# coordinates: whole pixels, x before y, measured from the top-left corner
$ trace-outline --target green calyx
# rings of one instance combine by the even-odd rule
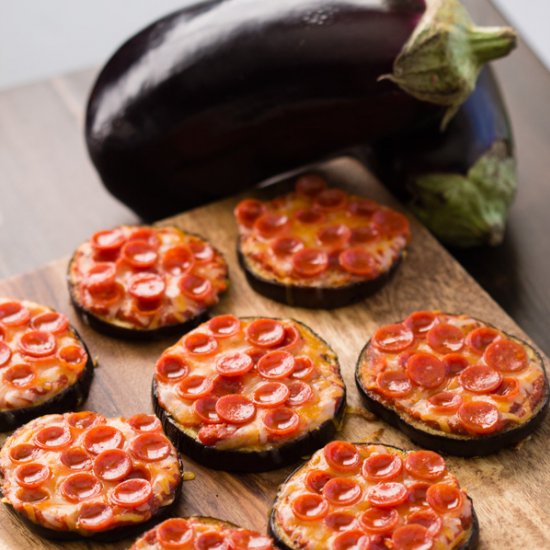
[[[380,77],[393,81],[405,91],[420,100],[448,107],[442,123],[443,129],[473,90],[480,70],[486,62],[505,56],[516,46],[516,35],[512,28],[506,27],[479,27],[474,25],[466,10],[459,0],[426,0],[427,9],[415,30],[394,62],[392,74]]]
[[[417,177],[412,184],[413,201],[412,206],[414,213],[441,241],[454,246],[467,247],[487,244],[496,245],[502,241],[509,207],[513,200],[517,186],[516,167],[514,159],[507,155],[505,143],[498,142],[471,167],[466,176],[454,173],[434,173]]]

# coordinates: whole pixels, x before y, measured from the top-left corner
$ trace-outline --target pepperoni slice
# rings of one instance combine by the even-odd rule
[[[27,488],[36,488],[46,481],[51,475],[50,469],[45,465],[38,463],[29,463],[18,466],[15,470],[14,475],[18,485]]]
[[[257,371],[262,377],[273,380],[282,379],[291,375],[294,369],[295,363],[294,356],[286,351],[278,350],[267,353],[258,360],[257,367]]]
[[[139,414],[134,415],[127,420],[128,424],[135,430],[139,432],[149,433],[157,431],[161,429],[161,424],[159,419],[155,416],[142,413],[137,413]]]
[[[136,269],[147,269],[154,266],[157,262],[158,256],[156,249],[146,240],[137,239],[126,242],[121,249],[121,256],[127,264]]]
[[[341,252],[338,258],[338,262],[341,268],[350,274],[370,278],[374,277],[379,273],[378,263],[375,257],[368,251],[360,247],[352,247]]]
[[[304,248],[304,244],[299,238],[295,237],[279,237],[272,242],[271,247],[272,252],[277,256],[284,257],[291,256]]]
[[[393,236],[401,235],[408,238],[410,232],[409,221],[405,216],[397,212],[385,208],[383,209],[378,209],[373,215],[373,221],[383,234]]]
[[[197,241],[191,241],[188,245],[193,255],[195,262],[199,264],[206,264],[210,262],[214,257],[214,249],[208,244],[203,242]]]
[[[132,463],[128,453],[121,449],[109,449],[99,454],[95,459],[93,465],[94,472],[99,479],[106,481],[117,481],[126,477],[132,468]]]
[[[127,240],[145,240],[154,247],[157,248],[160,246],[160,240],[157,234],[157,230],[150,227],[138,227],[132,231]],[[168,231],[167,229],[162,232]]]
[[[367,199],[353,200],[348,206],[348,211],[352,214],[356,216],[363,217],[371,217],[374,213],[380,209],[380,205],[374,201]]]
[[[71,432],[67,426],[54,426],[46,426],[35,434],[34,441],[38,447],[47,450],[58,450],[68,446],[72,439]]]
[[[329,506],[325,499],[321,495],[309,493],[304,493],[293,499],[291,506],[292,510],[299,519],[307,521],[317,521],[326,516],[329,510]]]
[[[236,393],[241,393],[243,388],[243,381],[239,378],[229,378],[217,375],[213,381],[213,387],[212,391],[215,395],[220,396]]]
[[[84,435],[83,440],[83,444],[86,450],[92,454],[97,455],[106,450],[120,448],[123,444],[124,438],[121,432],[117,429],[111,426],[102,424],[90,428]]]
[[[163,460],[170,455],[172,448],[170,443],[166,437],[159,433],[148,433],[137,436],[133,441],[131,445],[131,451],[134,456],[140,460],[148,462],[154,462]]]
[[[243,425],[249,422],[255,417],[256,411],[254,403],[244,396],[239,394],[230,394],[219,398],[215,407],[216,412],[222,420],[231,424]]]
[[[34,331],[29,331],[23,334],[20,339],[18,345],[20,351],[24,354],[33,357],[40,358],[52,355],[56,349],[56,341],[54,336],[49,332],[33,330]]]
[[[245,529],[233,530],[229,535],[230,547],[233,550],[272,550],[273,548],[272,542],[270,538],[264,535]]]
[[[220,375],[228,377],[236,377],[244,375],[251,370],[254,366],[252,358],[244,352],[240,352],[228,352],[218,358],[216,362],[216,370]]]
[[[211,296],[213,288],[212,284],[210,280],[193,274],[186,274],[179,280],[179,287],[182,293],[193,300],[201,302],[204,301]]]
[[[273,238],[287,228],[289,223],[288,217],[285,215],[272,212],[266,212],[259,217],[254,223],[254,227],[256,230],[263,238],[268,239]]]
[[[187,520],[180,518],[172,518],[165,521],[158,526],[156,532],[157,540],[163,548],[176,549],[184,548],[192,542],[194,538],[194,531],[192,526]]]
[[[469,361],[462,354],[458,353],[451,353],[445,355],[442,360],[449,375],[452,376],[458,374],[469,366]]]
[[[296,219],[301,223],[307,225],[319,224],[324,218],[323,213],[317,210],[313,209],[303,209],[305,210],[300,210],[296,212]]]
[[[432,481],[440,478],[446,471],[446,467],[444,459],[437,453],[423,450],[410,452],[405,459],[405,469],[413,476],[420,479]]]
[[[118,251],[126,240],[124,233],[118,229],[112,230],[103,230],[93,234],[90,240],[92,246],[96,251],[110,253]]]
[[[0,340],[0,367],[4,366],[5,365],[10,361],[12,354],[11,348],[4,342]]]
[[[229,547],[224,535],[216,531],[211,530],[199,534],[195,542],[194,548],[197,550],[228,550]]]
[[[233,435],[238,428],[237,426],[224,424],[216,424],[212,425],[202,426],[197,435],[200,442],[207,446],[214,446],[218,442],[228,438]]]
[[[109,287],[103,288],[99,292],[94,291],[93,296],[94,303],[93,306],[99,309],[108,307],[122,300],[125,295],[125,290],[123,286],[119,283],[115,283]]]
[[[327,188],[327,183],[325,179],[318,175],[314,174],[301,175],[296,181],[295,188],[296,194],[306,197],[312,198],[316,196]]]
[[[385,508],[397,506],[401,504],[407,500],[407,488],[402,483],[394,482],[384,482],[370,487],[367,493],[367,500],[373,505],[381,508]]]
[[[171,353],[167,354],[163,354],[157,362],[155,367],[158,378],[163,382],[174,382],[183,379],[189,372],[189,368],[182,356],[176,354]]]
[[[288,387],[284,384],[279,382],[267,382],[256,387],[253,396],[253,401],[256,406],[267,408],[275,408],[285,403],[290,394]]]
[[[326,247],[333,248],[341,248],[346,246],[351,236],[351,231],[349,227],[343,224],[337,224],[333,225],[328,225],[321,228],[317,234],[317,238],[320,244]]]
[[[433,395],[428,400],[431,409],[440,414],[452,414],[456,412],[462,403],[462,398],[460,394],[448,391],[444,391]]]
[[[50,311],[38,315],[31,320],[31,326],[34,330],[50,332],[54,334],[59,334],[67,330],[69,322],[66,316],[58,312]]]
[[[406,368],[407,374],[414,383],[425,388],[435,388],[441,385],[446,380],[446,371],[444,363],[434,355],[427,353],[421,352],[415,354],[407,361]]]
[[[295,365],[294,370],[291,376],[293,378],[301,380],[307,380],[311,379],[316,371],[315,366],[313,362],[309,357],[305,356],[295,357]]]
[[[500,385],[494,392],[492,396],[495,399],[499,401],[511,401],[515,399],[519,393],[520,389],[519,381],[515,378],[509,377],[505,377]]]
[[[384,371],[379,373],[376,380],[378,391],[387,397],[396,398],[405,397],[412,392],[412,387],[411,381],[406,374],[400,371]]]
[[[399,520],[399,514],[397,510],[393,508],[384,508],[370,507],[359,518],[360,525],[367,532],[375,534],[381,534],[390,533],[396,526]]]
[[[340,532],[349,530],[354,525],[356,520],[354,515],[352,513],[344,512],[332,512],[325,517],[324,520],[325,525],[332,531]]]
[[[321,493],[324,487],[332,478],[331,474],[323,470],[313,469],[308,472],[306,476],[304,481],[306,488],[313,492],[317,493]]]
[[[391,324],[380,327],[374,334],[371,341],[375,347],[384,352],[392,353],[401,352],[410,346],[414,341],[414,335],[412,331],[403,324],[399,323],[400,324]]]
[[[68,476],[62,483],[60,487],[60,491],[65,498],[71,502],[79,502],[83,500],[91,498],[100,494],[102,490],[102,486],[98,479],[93,474],[82,472]]]
[[[177,393],[181,398],[189,400],[195,400],[206,396],[212,392],[213,386],[212,380],[201,375],[190,375],[181,382],[179,384],[177,388]]]
[[[177,245],[170,248],[162,255],[161,264],[164,270],[172,275],[181,275],[189,272],[193,267],[195,262],[195,258],[191,250],[187,246],[181,245]]]
[[[39,449],[34,445],[30,443],[23,443],[14,446],[10,448],[9,452],[9,456],[12,461],[18,463],[24,463],[29,462],[36,458],[39,453]]]
[[[326,445],[323,451],[326,460],[330,467],[341,472],[357,472],[359,469],[361,459],[357,450],[353,444],[342,441],[334,441]]]
[[[339,534],[333,539],[331,548],[334,550],[367,550],[369,546],[369,539],[367,535],[361,531],[356,529],[353,529]]]
[[[374,240],[378,237],[379,233],[377,229],[374,225],[369,225],[357,227],[352,229],[350,239],[350,244],[353,246],[364,244],[370,242]]]
[[[435,351],[441,353],[448,353],[460,351],[464,345],[464,337],[462,331],[457,327],[448,323],[443,322],[436,325],[429,330],[427,334],[427,340],[430,347]]]
[[[245,199],[239,203],[235,209],[234,213],[237,219],[237,222],[241,225],[251,229],[255,222],[265,211],[265,207],[263,203],[258,200],[252,199]]]
[[[494,328],[485,326],[475,329],[467,335],[466,342],[469,348],[476,353],[482,354],[489,345],[498,338],[500,337],[500,333]]]
[[[488,434],[493,432],[497,429],[500,419],[498,410],[493,404],[483,401],[471,401],[462,404],[458,410],[458,417],[461,423],[467,431],[476,434]]]
[[[77,344],[68,344],[59,349],[57,353],[57,357],[63,365],[69,368],[73,369],[77,369],[83,366],[86,362],[88,358],[87,354],[83,347]]]
[[[400,475],[403,466],[401,458],[399,456],[386,453],[378,453],[370,456],[364,461],[362,469],[363,476],[370,481],[389,481]]]
[[[18,364],[12,366],[5,370],[2,377],[3,381],[12,386],[19,389],[25,389],[30,387],[36,375],[34,367],[26,364]]]
[[[13,327],[25,325],[30,321],[30,312],[23,304],[17,301],[12,301],[8,302],[0,303],[0,321],[6,326]]]
[[[276,346],[282,342],[285,336],[284,326],[278,321],[274,319],[255,319],[246,329],[246,339],[252,344],[263,348]]]
[[[151,480],[151,474],[147,467],[143,466],[136,466],[132,468],[130,473],[126,476],[125,480],[134,479],[143,479],[150,482]]]
[[[16,497],[19,501],[33,504],[44,501],[50,498],[49,494],[46,490],[42,488],[38,488],[32,489],[20,488],[16,493]]]
[[[441,530],[442,526],[442,521],[440,517],[432,510],[426,509],[428,510],[420,510],[409,515],[407,519],[407,524],[417,524],[421,525],[427,529],[429,535],[433,537],[437,536]]]
[[[193,410],[202,422],[208,424],[216,424],[222,422],[216,411],[216,404],[218,400],[218,397],[214,395],[209,395],[199,399],[194,402],[193,406]]]
[[[114,286],[116,279],[116,270],[115,265],[111,262],[99,262],[92,266],[86,275],[85,281],[85,285],[88,290],[93,296],[100,295],[105,292],[108,292]]]
[[[86,411],[81,412],[72,413],[67,416],[67,423],[72,427],[79,430],[83,430],[91,427],[105,422],[105,418],[101,415],[94,412]]]
[[[526,368],[529,362],[527,354],[524,347],[520,343],[510,340],[503,339],[494,341],[486,349],[483,357],[487,365],[503,372],[518,372]]]
[[[463,499],[461,491],[456,487],[448,484],[438,483],[428,488],[426,495],[427,500],[429,504],[435,511],[444,514],[459,509],[462,505]]]
[[[191,355],[210,355],[216,352],[218,348],[218,343],[214,337],[208,334],[199,332],[194,332],[187,335],[184,341],[184,346]]]
[[[275,436],[287,436],[296,432],[300,426],[300,419],[299,415],[289,408],[285,407],[280,407],[280,408],[269,410],[263,418],[263,422],[268,432]]]
[[[322,191],[315,197],[314,202],[315,206],[324,210],[331,210],[329,211],[337,210],[344,207],[347,204],[348,196],[346,192],[337,188],[330,188]]]
[[[309,278],[318,276],[327,270],[329,263],[329,259],[327,253],[321,249],[311,248],[304,248],[292,256],[292,264],[294,273],[300,277]]]
[[[411,506],[423,506],[425,505],[427,489],[431,486],[429,483],[423,482],[417,482],[408,486],[409,493],[408,500]]]
[[[63,465],[72,470],[80,471],[81,470],[88,470],[92,468],[92,460],[82,447],[72,447],[63,451],[60,456],[60,460]]]
[[[153,493],[151,485],[147,480],[141,479],[131,479],[122,482],[116,486],[111,495],[111,499],[113,503],[122,507],[131,508],[135,508],[144,504],[152,497]]]
[[[433,546],[433,541],[428,531],[424,526],[417,524],[411,524],[399,527],[394,532],[392,536],[393,548],[395,550],[430,550]]]
[[[459,382],[464,389],[480,394],[491,393],[499,387],[502,381],[502,374],[498,371],[490,367],[483,365],[473,365],[462,371],[459,376]]]
[[[332,504],[338,506],[348,506],[357,502],[362,497],[362,491],[360,486],[357,481],[349,477],[340,477],[338,478],[334,478],[326,483],[323,489],[323,494],[327,501]]]
[[[288,386],[290,394],[288,399],[287,404],[294,407],[300,406],[306,403],[312,399],[314,394],[312,389],[310,385],[305,382],[301,381],[292,381]]]
[[[81,505],[77,519],[77,524],[78,528],[93,532],[106,530],[113,522],[113,511],[110,505],[99,502],[86,502]]]
[[[239,333],[241,328],[241,324],[239,319],[233,315],[228,314],[214,317],[208,322],[208,327],[212,333],[217,338],[228,338]]]
[[[404,324],[412,331],[415,336],[420,336],[425,334],[434,326],[437,321],[437,317],[435,313],[430,311],[418,311],[414,312],[405,319]]]

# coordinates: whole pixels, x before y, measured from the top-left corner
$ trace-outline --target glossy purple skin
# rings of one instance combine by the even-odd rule
[[[199,3],[159,20],[130,39],[110,59],[96,81],[89,100],[86,121],[86,138],[90,156],[109,191],[149,221],[234,194],[277,174],[341,153],[352,147],[401,133],[433,117],[439,119],[442,109],[416,100],[388,81],[378,82],[379,76],[391,72],[393,62],[414,29],[426,7],[422,0],[222,0]]]

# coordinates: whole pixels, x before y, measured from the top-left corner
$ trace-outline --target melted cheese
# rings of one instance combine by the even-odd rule
[[[52,312],[51,308],[28,301],[19,302],[30,312],[29,322],[19,326],[3,325],[4,336],[3,340],[11,350],[11,359],[0,368],[0,412],[38,405],[49,400],[67,388],[75,384],[82,375],[88,358],[80,340],[69,325],[63,332],[53,335],[56,343],[55,352],[50,356],[38,358],[22,353],[18,345],[23,335],[31,329],[32,320],[42,314]],[[20,387],[5,380],[4,375],[10,367],[21,364],[30,365],[35,375],[31,383]],[[83,353],[84,361],[70,365],[60,360],[57,353],[63,346],[79,346]],[[13,301],[1,299],[0,304]]]
[[[321,548],[332,548],[333,539],[344,531],[336,532],[327,526],[322,520],[310,521],[298,518],[292,510],[291,503],[299,494],[312,492],[305,485],[305,478],[310,471],[315,469],[327,472],[333,477],[343,478],[352,478],[360,486],[362,495],[359,501],[352,505],[340,506],[329,504],[328,513],[337,512],[346,512],[356,516],[356,521],[349,526],[350,530],[361,529],[358,519],[363,512],[372,507],[366,497],[368,489],[378,483],[366,479],[361,473],[345,473],[333,469],[326,460],[322,449],[315,453],[309,461],[281,486],[274,505],[277,525],[293,543],[293,547],[303,550],[315,550]],[[434,537],[432,550],[450,550],[458,547],[465,536],[463,524],[467,525],[471,522],[472,506],[465,493],[461,491],[463,496],[462,505],[459,509],[443,514],[437,513],[442,521],[442,530]],[[401,456],[404,460],[407,453],[400,450],[382,445],[356,445],[362,461],[367,457],[379,453],[387,453]],[[396,528],[406,524],[408,515],[416,511],[431,509],[427,502],[410,504],[406,501],[396,508],[400,517]],[[419,479],[412,476],[403,468],[402,473],[392,480],[404,484],[407,488],[419,482]],[[444,483],[459,488],[456,478],[447,471],[433,483]],[[382,544],[389,548],[393,547],[390,531]]]
[[[270,409],[257,408],[255,418],[249,423],[239,427],[230,437],[219,440],[214,447],[218,449],[228,449],[251,450],[270,448],[283,444],[290,438],[294,439],[305,433],[312,431],[327,421],[334,419],[336,408],[344,397],[345,387],[339,372],[337,359],[334,353],[327,345],[304,326],[291,320],[283,320],[283,326],[293,325],[300,333],[302,341],[291,353],[296,356],[308,356],[313,362],[317,371],[315,377],[307,380],[313,391],[313,399],[292,409],[299,414],[301,421],[298,431],[287,437],[277,437],[275,441],[270,436],[262,420],[264,416]],[[192,437],[197,438],[199,430],[204,425],[193,409],[193,401],[181,398],[177,391],[177,382],[164,382],[156,376],[159,403]],[[215,364],[216,358],[211,356],[202,357],[192,356],[187,353],[181,340],[163,353],[168,354],[174,351],[183,355],[190,368],[188,374],[199,374],[212,379],[216,377],[217,373]],[[219,347],[216,356],[229,351],[244,352],[252,347],[244,337],[244,329],[255,319],[241,319],[241,332],[234,337],[218,340]],[[262,382],[266,382],[254,369],[242,377],[243,388],[241,393],[251,399],[255,388]],[[209,332],[205,323],[188,334]]]
[[[133,440],[144,432],[137,431],[122,417],[107,419],[95,413],[89,413],[96,416],[94,426],[104,424],[111,426],[119,430],[123,436],[123,443],[119,448],[127,451],[131,458],[132,470],[148,471],[153,495],[149,502],[136,508],[124,508],[112,504],[110,497],[117,485],[123,481],[106,481],[100,479],[101,491],[97,496],[76,502],[69,502],[59,490],[61,483],[70,475],[81,472],[90,473],[94,470],[71,470],[60,461],[60,452],[71,447],[83,447],[83,439],[87,430],[74,427],[66,421],[71,413],[42,416],[26,424],[9,437],[0,452],[0,472],[2,476],[1,487],[4,501],[31,520],[47,528],[76,531],[82,534],[90,534],[79,526],[79,517],[82,504],[95,503],[111,504],[113,518],[109,528],[145,521],[152,517],[158,509],[173,502],[176,490],[181,480],[181,475],[177,452],[171,444],[169,455],[161,460],[144,462],[133,455],[130,449]],[[21,487],[18,483],[15,474],[17,467],[30,462],[48,466],[51,475],[37,488],[48,496],[45,499],[35,502],[22,499]],[[47,450],[37,447],[34,443],[35,433],[47,426],[57,426],[70,427],[71,441],[61,450]],[[14,462],[10,457],[10,449],[17,445],[26,443],[36,446],[35,454],[30,460],[23,462]],[[89,455],[92,460],[95,456]]]
[[[107,307],[98,303],[86,287],[86,276],[97,263],[91,241],[86,241],[77,248],[70,266],[70,279],[79,302],[84,308],[106,322],[138,329],[155,329],[166,325],[182,323],[200,314],[208,307],[218,302],[219,294],[227,289],[227,265],[220,253],[213,249],[213,258],[207,262],[196,262],[187,274],[197,275],[210,281],[213,288],[211,295],[204,301],[195,300],[181,292],[178,286],[181,276],[162,269],[161,260],[164,253],[172,247],[180,245],[188,246],[192,244],[210,246],[206,241],[194,235],[186,233],[175,227],[153,228],[159,240],[158,259],[154,266],[145,271],[161,274],[166,286],[160,307],[151,313],[140,312],[136,306],[135,301],[126,291],[121,300]],[[113,263],[116,267],[116,281],[126,290],[130,279],[138,271],[119,258]],[[138,228],[130,226],[120,226],[118,229],[127,237]]]

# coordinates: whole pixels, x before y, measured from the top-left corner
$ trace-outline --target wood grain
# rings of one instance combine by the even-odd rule
[[[330,311],[294,309],[275,303],[252,292],[237,264],[235,249],[236,228],[232,216],[235,198],[189,212],[169,221],[206,236],[224,253],[230,265],[231,288],[214,313],[231,312],[238,315],[290,316],[308,324],[332,345],[339,356],[349,393],[348,404],[355,408],[360,405],[353,379],[355,363],[361,348],[378,325],[403,318],[413,309],[434,308],[457,312],[463,311],[491,322],[521,337],[526,337],[515,324],[429,234],[426,230],[413,220],[413,241],[408,255],[393,280],[376,295],[357,305]],[[550,548],[550,514],[546,506],[550,458],[548,451],[550,428],[546,422],[543,427],[521,446],[487,458],[471,459],[448,458],[449,465],[472,496],[480,518],[482,548]],[[153,343],[128,343],[101,336],[82,324],[70,306],[65,283],[66,260],[60,260],[32,273],[0,282],[0,294],[43,302],[67,313],[80,332],[99,362],[89,401],[85,407],[109,415],[129,415],[141,411],[151,411],[149,392],[153,365],[159,354],[172,340]],[[268,511],[277,487],[293,468],[263,474],[237,475],[207,470],[185,459],[186,468],[196,473],[196,479],[185,483],[178,513],[184,515],[196,513],[215,516],[261,530],[265,530]],[[341,437],[356,441],[375,440],[408,448],[412,447],[411,443],[397,431],[367,415],[348,415]],[[390,196],[360,165],[348,160],[339,160],[326,165],[327,174],[344,187],[354,191],[359,185],[377,200],[395,206]],[[25,548],[56,548],[55,544],[36,538],[2,506],[0,510],[0,547],[8,549]],[[90,548],[85,542],[63,545],[68,549]],[[102,548],[126,548],[130,541],[125,541]]]

